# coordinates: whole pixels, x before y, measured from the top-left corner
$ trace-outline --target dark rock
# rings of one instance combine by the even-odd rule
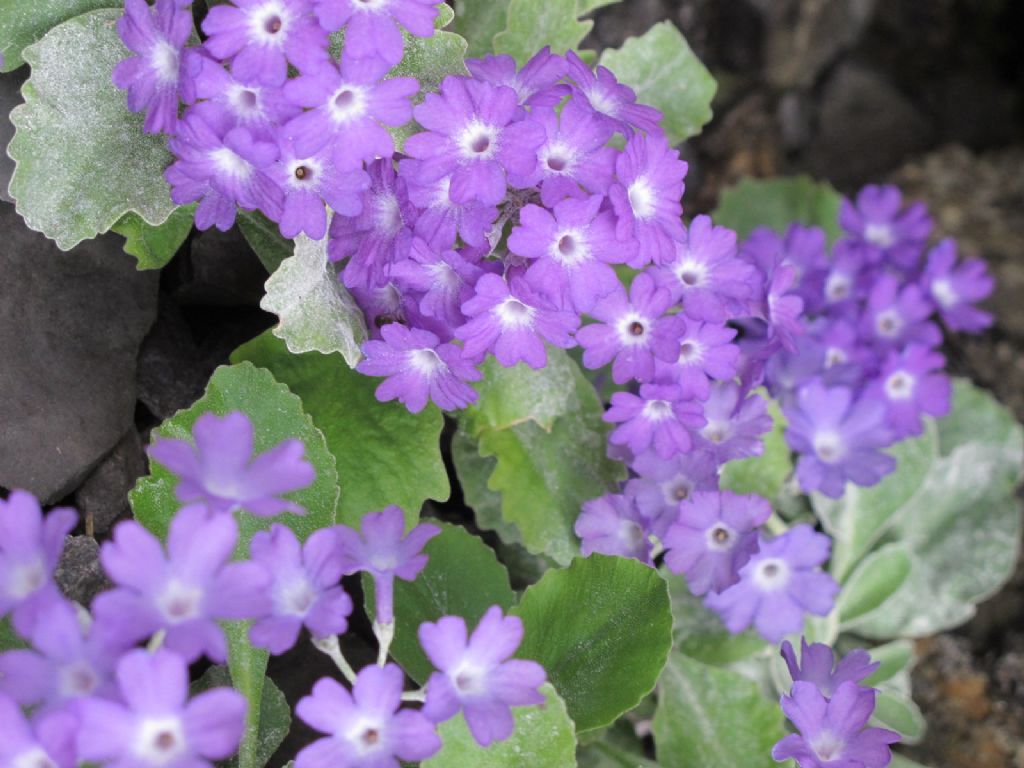
[[[132,427],[113,450],[97,466],[78,490],[75,497],[77,506],[85,521],[86,532],[91,535],[106,533],[119,517],[129,512],[127,495],[139,477],[145,474],[147,466],[142,444],[137,431]]]
[[[53,576],[62,592],[70,599],[87,607],[98,593],[111,586],[101,566],[99,559],[99,545],[94,538],[82,535],[67,537],[61,559]]]
[[[156,322],[144,340],[139,354],[137,376],[138,398],[157,419],[166,419],[182,408],[186,408],[200,396],[211,371],[203,361],[187,320],[178,305],[165,294],[161,294]]]
[[[193,235],[189,252],[175,264],[179,286],[172,292],[177,302],[183,306],[195,305],[232,307],[239,306],[257,306],[264,295],[264,285],[268,276],[266,270],[236,226],[226,233],[213,228]]]
[[[69,252],[61,252],[49,239],[26,228],[12,206],[0,203],[0,275],[0,425],[0,486],[27,489],[48,503],[67,495],[118,442],[132,424],[135,407],[135,370],[139,344],[155,317],[158,274],[136,271],[134,259],[123,252],[121,238],[112,234],[82,244]]]
[[[854,64],[843,64],[830,77],[824,88],[818,130],[808,150],[808,164],[813,173],[843,186],[857,186],[877,179],[897,166],[906,157],[928,149],[932,136],[931,127],[910,101],[875,72]]]
[[[6,154],[6,149],[14,133],[14,128],[9,118],[10,111],[23,101],[20,92],[21,86],[28,74],[29,69],[26,65],[12,72],[0,74],[0,201],[11,203],[13,200],[8,193],[8,187],[14,168],[14,161]]]

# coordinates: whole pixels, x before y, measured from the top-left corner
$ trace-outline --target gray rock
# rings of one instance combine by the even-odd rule
[[[154,416],[162,420],[191,405],[202,393],[211,369],[201,361],[200,353],[186,319],[178,306],[166,294],[161,294],[157,319],[143,343],[139,354],[137,376],[138,398]]]
[[[9,119],[10,112],[17,104],[22,103],[20,89],[29,72],[28,66],[24,66],[10,73],[0,74],[0,200],[7,202],[14,202],[8,193],[8,187],[14,168],[14,161],[6,154],[6,149],[14,133],[14,128]]]
[[[67,537],[61,559],[55,571],[54,579],[66,597],[87,607],[98,593],[111,586],[99,561],[99,545],[93,537],[81,535]]]
[[[130,512],[127,495],[139,477],[146,473],[146,459],[138,433],[133,426],[113,450],[100,462],[75,494],[76,505],[85,522],[86,532],[92,535],[102,534],[108,530],[119,517]]]
[[[197,233],[192,237],[189,253],[175,265],[180,286],[174,292],[174,298],[183,306],[229,307],[242,306],[257,306],[264,295],[264,286],[268,273],[236,226],[226,233],[213,228]]]
[[[122,251],[122,239],[114,234],[89,241],[65,253],[42,235],[28,230],[10,204],[0,203],[0,276],[0,425],[0,487],[28,489],[47,503],[67,495],[118,442],[133,423],[135,404],[135,368],[140,342],[155,318],[158,273],[136,271],[134,259]]]
[[[906,157],[926,150],[931,143],[932,131],[928,122],[902,94],[875,72],[854,64],[846,63],[837,68],[824,87],[818,130],[808,149],[808,166],[813,173],[842,186],[858,185],[877,179],[897,166]]]

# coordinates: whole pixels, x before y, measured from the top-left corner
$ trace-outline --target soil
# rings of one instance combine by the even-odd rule
[[[745,176],[809,173],[850,194],[864,183],[891,180],[931,206],[940,234],[958,238],[964,251],[985,257],[999,279],[990,307],[998,318],[995,327],[979,338],[951,340],[948,350],[953,370],[988,387],[1024,421],[1024,125],[1024,2],[1012,0],[626,0],[598,10],[586,47],[613,47],[664,19],[677,25],[719,82],[714,122],[682,148],[690,166],[685,203],[689,215],[712,210],[722,189]],[[46,425],[59,445],[55,461],[28,462],[39,486],[53,490],[48,502],[75,504],[88,515],[61,565],[61,584],[84,603],[104,584],[97,566],[95,541],[128,512],[123,496],[144,469],[142,450],[151,428],[198,397],[209,375],[237,345],[272,325],[273,318],[257,308],[266,274],[238,231],[194,233],[154,286],[146,283],[136,323],[152,324],[134,356],[111,354],[124,319],[102,311],[68,324],[86,327],[81,340],[112,369],[109,396],[119,404],[104,412],[105,437],[98,443],[70,416]],[[958,631],[919,642],[914,692],[931,726],[924,742],[906,754],[933,768],[1024,768],[1024,567],[1002,592],[980,607],[977,617]],[[312,651],[296,651],[272,663],[271,670],[292,701],[330,668]],[[48,311],[38,313],[40,322],[52,325],[61,308],[95,298],[74,280],[56,280],[45,288]],[[25,71],[0,78],[0,140],[8,140],[6,117]],[[121,257],[110,284],[133,286],[133,267],[113,238],[93,247],[110,251],[109,263]],[[31,407],[32,384],[46,375],[35,367],[12,369],[5,354],[4,383],[22,383]],[[5,274],[15,246],[5,242],[0,247]],[[101,393],[82,400],[99,410],[106,407]],[[15,485],[5,466],[0,466],[0,485]],[[53,370],[65,364],[57,355],[42,362]],[[119,405],[133,388],[134,409]],[[10,170],[0,157],[0,188]],[[277,755],[293,753],[299,733]],[[280,673],[299,668],[301,680]],[[352,647],[355,656],[370,650]]]

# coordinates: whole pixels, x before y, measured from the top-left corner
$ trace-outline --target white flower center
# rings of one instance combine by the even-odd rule
[[[318,184],[322,168],[320,161],[314,158],[294,159],[288,163],[287,168],[286,182],[289,187],[296,190],[309,188]]]
[[[227,147],[221,147],[209,153],[210,159],[217,170],[222,174],[235,180],[244,181],[252,174],[253,169],[249,162]]]
[[[150,51],[149,60],[150,67],[156,75],[157,81],[162,85],[168,85],[177,84],[179,77],[179,50],[165,39],[160,39]]]
[[[885,379],[884,387],[887,397],[891,400],[908,400],[913,396],[915,380],[913,376],[904,371],[896,371]]]
[[[845,274],[837,272],[833,272],[829,274],[826,282],[825,291],[827,298],[832,301],[841,301],[845,299],[850,295],[851,283],[849,276]]]
[[[819,759],[826,762],[830,762],[842,757],[842,753],[846,745],[844,741],[834,734],[827,730],[823,730],[811,741],[810,746]]]
[[[666,504],[673,507],[680,502],[689,498],[693,490],[693,482],[689,479],[681,475],[677,475],[668,481],[662,483],[661,487]]]
[[[848,359],[846,352],[842,349],[837,347],[828,347],[825,353],[825,359],[824,361],[826,369],[831,368],[837,365],[846,363]]]
[[[709,550],[713,551],[722,552],[730,551],[735,544],[738,533],[724,523],[719,522],[710,528],[706,530],[706,544]]]
[[[816,433],[813,439],[813,446],[816,454],[821,461],[831,464],[838,462],[843,457],[844,453],[842,441],[840,436],[836,431],[827,430]]]
[[[592,88],[585,92],[585,95],[594,109],[603,114],[614,117],[617,116],[619,104],[618,100],[598,86]]]
[[[33,747],[30,749],[22,752],[16,755],[10,764],[11,768],[58,768],[57,763],[53,761],[45,751],[40,747]]]
[[[694,366],[703,362],[705,349],[703,345],[696,339],[685,339],[680,343],[678,360],[678,364],[688,366]]]
[[[360,718],[343,736],[354,748],[357,756],[363,757],[381,750],[385,747],[384,730],[384,723],[366,718]]]
[[[169,624],[177,624],[199,617],[203,596],[203,590],[197,586],[180,581],[174,578],[168,582],[156,601],[157,606]]]
[[[691,259],[687,259],[674,267],[674,273],[682,285],[687,288],[693,288],[702,285],[706,280],[708,272],[706,264]]]
[[[352,4],[357,11],[380,13],[386,6],[390,4],[391,0],[355,0]]]
[[[143,764],[151,766],[163,766],[174,762],[188,749],[181,720],[177,717],[161,717],[159,718],[147,718],[139,724],[135,739],[134,752]]]
[[[229,86],[226,96],[226,100],[230,108],[241,121],[251,121],[262,117],[263,113],[260,96],[262,91],[257,87],[241,85],[242,84],[234,83]]]
[[[327,102],[327,108],[332,121],[337,125],[343,125],[365,115],[368,104],[368,99],[366,89],[358,85],[345,83],[334,92]]]
[[[463,159],[468,161],[485,160],[492,158],[496,153],[498,149],[499,129],[493,126],[484,123],[474,118],[460,133],[457,142]]]
[[[279,614],[300,617],[305,617],[318,596],[318,592],[305,573],[298,572],[276,585],[273,595],[275,606]]]
[[[777,591],[785,587],[790,577],[790,568],[788,563],[780,558],[767,558],[757,563],[754,567],[752,577],[753,583],[761,590],[765,592]]]
[[[959,302],[960,298],[954,287],[948,278],[940,278],[935,280],[931,283],[930,290],[932,295],[942,308],[948,309],[954,306]]]
[[[7,593],[16,600],[20,601],[33,593],[47,581],[47,569],[44,562],[39,556],[29,561],[14,566],[8,576],[7,585]]]
[[[549,248],[549,254],[556,262],[565,267],[571,267],[576,266],[588,260],[591,255],[590,246],[584,233],[577,229],[567,229],[557,233],[554,240]]]
[[[98,686],[100,681],[96,671],[87,663],[81,660],[72,664],[60,668],[58,675],[58,688],[62,697],[69,698],[78,698],[90,695]]]
[[[535,309],[514,298],[509,297],[496,306],[493,311],[497,316],[503,330],[509,330],[532,326],[533,318],[536,313]]]
[[[904,325],[903,318],[896,309],[892,308],[881,311],[876,315],[875,322],[875,326],[877,334],[882,337],[892,339],[897,338],[902,330]]]
[[[864,235],[865,240],[875,246],[883,248],[887,248],[891,246],[895,243],[895,237],[890,224],[874,223],[868,223],[865,228]]]
[[[654,190],[645,176],[641,176],[630,184],[628,191],[628,196],[633,213],[637,219],[644,220],[652,218],[656,211]]]
[[[408,352],[408,360],[411,367],[418,373],[425,377],[429,378],[440,372],[447,370],[447,366],[437,354],[435,350],[427,348],[421,348]]]
[[[373,221],[375,229],[382,234],[392,238],[402,230],[403,221],[397,196],[389,192],[384,192],[376,196],[373,201]]]
[[[293,19],[293,15],[286,5],[278,0],[272,0],[249,10],[249,40],[259,45],[271,47],[283,47]]]
[[[702,436],[710,442],[714,444],[719,444],[731,437],[732,430],[730,421],[717,421],[709,419],[707,424],[701,431]]]
[[[487,669],[464,659],[448,674],[453,685],[460,694],[471,696],[486,692]]]
[[[545,172],[556,175],[571,175],[576,162],[577,152],[569,145],[560,141],[554,141],[542,147],[538,154],[541,166]]]
[[[672,417],[674,413],[672,403],[665,400],[650,400],[645,403],[642,413],[644,417],[651,422],[656,422],[668,419]]]
[[[621,346],[646,346],[649,341],[648,330],[649,332],[650,319],[632,310],[621,317],[616,323],[615,327]]]
[[[447,293],[451,293],[458,289],[462,283],[461,278],[450,265],[444,262],[438,262],[427,265],[426,269],[430,277],[432,288]]]

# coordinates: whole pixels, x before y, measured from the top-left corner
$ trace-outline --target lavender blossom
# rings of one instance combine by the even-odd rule
[[[885,186],[869,185],[859,191],[855,204],[844,198],[839,212],[839,224],[849,235],[869,249],[871,260],[876,263],[883,262],[904,269],[913,268],[920,257],[932,229],[932,221],[925,206],[920,203],[903,208],[902,195],[897,187],[890,185]]]
[[[994,316],[972,305],[989,297],[994,287],[994,281],[984,261],[976,259],[966,261],[958,265],[956,245],[952,239],[945,239],[929,252],[926,267],[921,279],[922,285],[936,305],[943,321],[951,330],[977,333],[992,325]]]
[[[345,28],[345,52],[354,59],[380,58],[390,67],[398,63],[402,58],[404,44],[402,39],[401,28],[418,37],[432,37],[434,30],[434,21],[438,13],[438,0],[322,0],[312,0],[313,8],[323,28],[331,32]]]
[[[487,235],[500,214],[496,205],[483,205],[477,201],[462,203],[455,202],[450,196],[451,175],[427,182],[421,180],[420,161],[406,158],[399,161],[399,175],[406,181],[409,199],[419,210],[415,220],[415,233],[437,251],[447,251],[455,246],[457,237],[462,239],[467,245],[479,248],[487,245]]]
[[[393,266],[390,273],[395,282],[419,296],[418,310],[428,317],[437,319],[447,328],[453,329],[465,323],[466,318],[461,309],[462,304],[472,298],[474,286],[484,270],[455,250],[440,252],[434,250],[423,240],[415,238],[408,258]],[[447,333],[448,340],[453,337],[453,333]]]
[[[917,284],[905,284],[894,274],[883,274],[875,282],[868,297],[861,321],[861,332],[863,337],[870,340],[883,349],[901,348],[912,341],[932,347],[938,346],[941,341],[941,332],[936,325],[928,321],[934,311]]]
[[[628,480],[624,488],[625,495],[632,499],[642,517],[648,521],[651,532],[662,539],[668,528],[676,520],[680,503],[692,497],[697,492],[718,490],[718,467],[713,458],[703,451],[695,451],[689,454],[674,456],[670,459],[662,459],[652,450],[636,456],[631,463],[631,467],[638,477]]]
[[[831,543],[827,536],[815,532],[809,525],[800,524],[772,540],[761,540],[759,550],[740,571],[740,581],[721,593],[709,595],[705,601],[706,605],[720,615],[729,631],[736,634],[753,625],[768,642],[779,643],[786,634],[798,632],[803,628],[805,612],[824,617],[830,612],[839,589],[833,578],[818,568],[828,559]]]
[[[305,447],[299,439],[289,439],[254,457],[254,425],[244,413],[234,412],[222,417],[212,413],[205,413],[196,420],[192,432],[194,442],[164,438],[157,439],[148,449],[151,457],[164,465],[180,478],[174,492],[181,502],[201,502],[214,512],[229,512],[240,508],[257,516],[272,517],[286,511],[304,515],[305,509],[281,496],[309,486],[315,479],[315,469],[304,457]]]
[[[406,581],[413,581],[426,565],[429,557],[421,552],[425,544],[441,532],[438,527],[428,523],[417,524],[407,535],[403,535],[405,526],[403,511],[398,506],[390,506],[379,512],[369,513],[362,518],[361,533],[343,525],[336,528],[342,560],[343,573],[347,575],[363,570],[372,576],[375,584],[375,624],[386,625],[393,623],[393,584],[395,576]]]
[[[366,358],[357,365],[357,370],[365,375],[389,377],[376,389],[375,395],[380,402],[397,399],[413,413],[421,412],[429,399],[444,410],[458,410],[477,400],[477,392],[465,382],[481,380],[482,376],[476,367],[464,357],[460,348],[450,343],[442,344],[436,335],[428,331],[408,327],[392,322],[381,329],[382,341],[371,340],[364,343],[363,350]]]
[[[226,642],[218,621],[225,619],[250,619],[268,614],[270,575],[262,565],[252,562],[229,562],[238,538],[237,522],[230,515],[210,513],[202,504],[183,507],[171,521],[166,553],[159,540],[135,521],[124,521],[115,527],[112,539],[101,546],[100,560],[116,588],[102,593],[93,602],[93,612],[97,620],[128,642],[141,641],[161,629],[167,630],[163,644],[187,662],[194,661],[204,654],[217,663],[226,659]]]
[[[874,673],[880,666],[879,662],[872,663],[870,655],[864,650],[853,650],[847,654],[837,663],[831,646],[820,643],[808,644],[805,638],[801,637],[801,660],[798,662],[794,648],[788,640],[782,643],[781,654],[786,663],[793,681],[797,682],[801,681],[814,684],[826,699],[830,699],[841,685],[848,682],[859,683]]]
[[[4,735],[0,743],[0,765],[16,768],[75,768],[79,764],[75,742],[79,724],[73,714],[64,712],[34,717],[28,721],[17,703],[4,694],[0,694],[0,734]]]
[[[771,508],[767,501],[757,496],[740,496],[727,491],[698,492],[679,504],[677,521],[670,527],[664,537],[664,544],[667,550],[664,561],[671,571],[685,574],[689,590],[696,595],[703,595],[709,592],[721,592],[739,582],[739,571],[758,550],[758,528],[771,516]]]
[[[618,82],[613,73],[605,67],[599,66],[595,70],[588,65],[573,51],[569,50],[566,54],[568,69],[567,73],[574,86],[574,90],[593,110],[604,118],[612,128],[628,136],[637,130],[652,134],[660,134],[661,113],[653,107],[636,103],[636,94],[631,88]]]
[[[184,75],[182,49],[187,42],[193,27],[192,16],[188,9],[180,7],[176,0],[158,0],[152,8],[145,0],[125,0],[125,13],[117,22],[118,33],[123,42],[135,55],[118,62],[113,71],[113,82],[119,88],[127,91],[127,107],[134,112],[146,111],[144,130],[150,133],[175,134],[178,121],[179,87]]]
[[[545,46],[519,70],[514,58],[506,54],[486,56],[480,59],[465,59],[466,66],[475,79],[497,86],[510,87],[516,92],[519,102],[535,107],[553,107],[562,101],[569,91],[568,86],[558,84],[566,72],[566,62],[564,58],[551,52],[550,46]]]
[[[426,686],[427,695],[423,713],[435,723],[451,719],[461,708],[470,731],[476,741],[483,747],[510,737],[515,726],[510,707],[543,704],[546,698],[537,690],[546,680],[545,670],[534,661],[511,659],[522,640],[524,631],[522,621],[516,616],[503,616],[500,606],[490,606],[468,640],[466,623],[461,617],[444,616],[435,623],[426,622],[420,625],[418,634],[423,649],[438,671],[432,674]]]
[[[404,675],[398,666],[389,664],[383,667],[367,666],[360,671],[350,692],[334,679],[322,677],[314,686],[310,695],[303,697],[296,706],[296,715],[316,731],[327,734],[301,750],[296,757],[295,768],[399,768],[399,760],[413,762],[428,759],[440,749],[441,743],[430,720],[417,710],[400,709]]]
[[[631,497],[618,494],[606,494],[598,498],[589,500],[582,505],[582,511],[574,524],[574,531],[581,540],[582,555],[587,556],[594,552],[610,555],[634,558],[650,564],[652,547],[647,529],[651,521],[644,518]]]
[[[71,508],[55,508],[44,517],[38,500],[27,491],[13,490],[6,501],[0,500],[0,617],[10,614],[14,628],[24,637],[31,634],[40,616],[50,605],[60,600],[60,593],[53,580],[53,573],[60,559],[66,536],[77,524],[77,514]]]
[[[187,665],[181,657],[164,648],[152,653],[139,649],[123,656],[116,667],[120,699],[89,698],[80,703],[81,726],[78,732],[79,757],[85,762],[146,768],[160,768],[171,765],[195,768],[212,768],[213,762],[226,759],[237,750],[243,731],[247,705],[243,694],[229,688],[218,688],[201,693],[188,701],[189,677]]]
[[[301,157],[286,145],[276,166],[274,175],[284,192],[284,202],[279,224],[282,236],[291,239],[302,233],[315,240],[323,239],[327,231],[327,206],[339,216],[357,217],[362,211],[364,196],[370,185],[370,176],[363,169],[339,170],[330,151],[324,150],[309,156]]]
[[[732,460],[761,455],[764,449],[762,436],[772,429],[772,417],[767,414],[767,402],[756,394],[745,396],[742,388],[733,381],[722,381],[713,383],[708,399],[705,403],[703,414],[707,422],[700,432],[704,448],[720,465]]]
[[[253,561],[262,564],[271,575],[269,591],[271,602],[271,615],[259,619],[250,629],[250,638],[254,646],[265,648],[272,654],[281,654],[293,647],[303,626],[307,627],[314,639],[343,634],[347,628],[347,618],[353,610],[352,601],[339,584],[343,568],[335,531],[331,529],[322,529],[315,532],[301,546],[291,529],[276,523],[269,532],[261,531],[253,536],[250,546]]]
[[[691,430],[699,429],[705,423],[699,403],[682,399],[680,387],[673,385],[643,384],[639,396],[628,392],[617,392],[612,395],[610,408],[603,416],[604,421],[620,424],[609,436],[609,442],[615,445],[627,445],[635,456],[652,447],[660,458],[667,459],[675,455],[689,452],[692,446]]]
[[[886,404],[886,423],[891,426],[897,439],[920,434],[923,430],[922,416],[928,415],[939,419],[950,411],[952,392],[951,381],[942,373],[945,363],[945,357],[921,345],[911,344],[900,353],[892,352],[887,359],[875,384],[870,387],[866,396],[876,398]]]
[[[679,314],[665,320],[666,332],[675,339],[673,353],[667,362],[659,361],[656,367],[656,380],[660,383],[674,383],[679,386],[683,398],[706,400],[710,393],[711,380],[731,380],[737,373],[736,362],[739,356],[739,348],[731,343],[737,334],[736,330],[727,326],[684,320]]]

